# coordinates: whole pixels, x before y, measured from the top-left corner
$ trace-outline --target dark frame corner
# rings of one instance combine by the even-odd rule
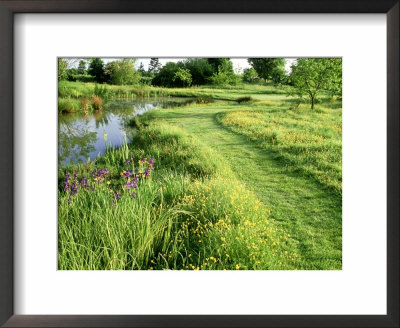
[[[0,0],[0,107],[3,116],[0,122],[0,147],[2,151],[0,158],[0,203],[2,211],[0,221],[0,325],[7,327],[160,327],[164,326],[177,327],[367,327],[399,327],[399,174],[400,170],[399,161],[400,142],[399,135],[399,0],[232,0],[228,1],[220,0],[187,1],[183,0],[155,0],[151,1],[135,0],[130,1],[118,0],[95,0],[91,1],[55,0]],[[122,13],[142,13],[385,13],[387,17],[387,243],[387,315],[351,316],[309,316],[179,316],[53,316],[42,315],[38,316],[14,315],[13,299],[13,200],[13,178],[14,174],[13,147],[13,42],[14,14],[19,13]]]

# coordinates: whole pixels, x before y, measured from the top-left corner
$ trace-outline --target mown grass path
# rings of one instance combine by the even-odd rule
[[[216,121],[215,117],[218,112],[239,109],[236,105],[217,105],[213,106],[204,106],[188,107],[158,112],[158,116],[170,123],[185,128],[202,142],[215,150],[226,159],[227,164],[246,186],[256,194],[259,200],[272,210],[272,217],[287,230],[291,236],[290,242],[293,250],[299,254],[302,260],[300,269],[341,269],[342,251],[341,197],[333,192],[325,189],[318,183],[286,167],[274,153],[260,148],[245,137],[230,131],[222,126]]]

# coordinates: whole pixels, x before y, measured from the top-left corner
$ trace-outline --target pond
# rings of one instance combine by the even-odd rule
[[[128,126],[127,122],[136,115],[141,115],[150,110],[154,110],[162,108],[182,106],[193,101],[193,99],[187,98],[179,98],[167,97],[165,98],[150,98],[140,99],[129,102],[120,101],[114,102],[106,106],[104,110],[91,113],[81,113],[59,114],[58,139],[58,160],[59,164],[87,162],[89,158],[92,160],[100,154],[105,152],[104,132],[107,134],[107,142],[117,147],[123,143],[125,133],[128,137],[133,135],[134,129]]]

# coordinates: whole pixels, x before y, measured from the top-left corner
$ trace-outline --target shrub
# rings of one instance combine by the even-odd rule
[[[82,98],[81,101],[81,109],[84,111],[89,111],[91,108],[90,100],[87,98]]]
[[[92,101],[94,111],[95,110],[102,110],[103,108],[103,102],[102,98],[101,98],[98,96],[93,96]]]
[[[241,97],[236,99],[236,100],[239,104],[244,102],[248,102],[252,101],[252,98],[249,96],[245,96],[247,97]]]

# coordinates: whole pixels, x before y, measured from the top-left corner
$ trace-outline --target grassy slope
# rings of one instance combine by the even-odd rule
[[[161,122],[155,122],[140,130],[130,150],[126,145],[117,150],[113,149],[93,163],[64,167],[59,172],[59,269],[65,270],[72,269],[226,269],[297,269],[298,255],[291,250],[287,243],[289,236],[269,218],[269,211],[235,177],[225,163],[225,159],[208,147],[204,146],[183,130]],[[146,154],[156,157],[156,169],[150,178],[140,178],[136,197],[131,197],[131,191],[124,188],[126,180],[119,173],[133,165],[123,163],[133,152],[136,164],[140,150],[144,149]],[[78,193],[72,196],[62,190],[65,170],[72,174],[74,169],[77,176],[73,181],[80,181],[83,176],[87,177],[87,188],[80,184]],[[99,184],[89,173],[95,168],[108,168],[110,172]],[[113,194],[120,191],[120,199],[113,201]]]
[[[272,215],[291,235],[290,243],[294,251],[298,253],[302,259],[299,269],[341,269],[341,197],[339,193],[326,189],[319,183],[302,174],[289,168],[275,152],[265,149],[260,149],[256,144],[245,137],[234,133],[224,128],[217,122],[216,117],[218,113],[245,109],[245,106],[233,105],[209,105],[158,112],[157,117],[176,126],[182,127],[194,135],[203,143],[215,150],[226,159],[226,163],[246,186],[251,190],[255,192],[259,200],[272,210]]]

